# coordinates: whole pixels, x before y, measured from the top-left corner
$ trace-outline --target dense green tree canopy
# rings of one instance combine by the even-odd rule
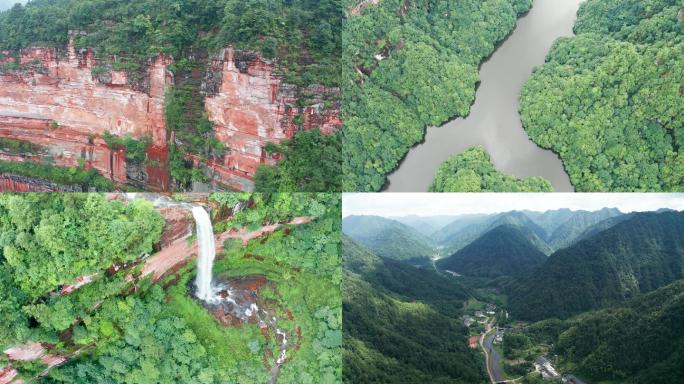
[[[486,277],[511,276],[523,274],[542,264],[546,259],[546,255],[537,248],[528,237],[523,228],[510,225],[499,225],[454,254],[446,258],[440,260],[436,263],[439,268],[450,270],[464,275]]]
[[[677,382],[684,374],[684,341],[679,330],[684,317],[684,281],[679,281],[645,295],[639,296],[623,304],[608,309],[583,313],[565,321],[553,320],[546,320],[532,324],[524,329],[524,333],[535,342],[541,342],[554,345],[553,353],[558,355],[563,368],[568,368],[583,378],[592,382],[610,382],[654,384]]]
[[[272,153],[278,153],[286,156],[274,167],[260,166],[255,176],[255,189],[260,192],[300,192],[341,191],[342,133],[340,132],[330,135],[323,134],[317,129],[309,131],[298,132],[293,139],[276,145],[274,144],[267,146],[266,150]]]
[[[530,8],[531,0],[463,0],[459,1],[429,0],[406,2],[399,0],[383,0],[349,16],[343,30],[342,70],[344,137],[343,189],[347,191],[365,191],[378,190],[385,184],[385,175],[393,170],[411,147],[422,140],[426,126],[442,124],[452,117],[467,115],[474,98],[479,63],[492,53],[496,43],[503,39],[514,27],[517,16]]]
[[[0,196],[0,210],[2,230],[2,259],[13,272],[15,282],[29,297],[36,298],[64,284],[73,283],[76,278],[106,269],[116,261],[124,262],[132,260],[152,251],[153,246],[159,239],[163,225],[163,220],[150,204],[140,199],[129,205],[114,201],[107,201],[103,195],[95,194],[50,194],[6,195]]]
[[[341,44],[340,30],[342,22],[342,10],[339,0],[314,1],[310,0],[275,0],[271,1],[255,0],[244,1],[230,0],[207,1],[201,0],[155,0],[133,1],[98,0],[33,0],[24,6],[16,5],[8,11],[0,13],[0,49],[18,49],[30,46],[66,46],[68,30],[82,30],[88,35],[78,37],[75,42],[78,47],[94,47],[101,57],[116,56],[114,64],[126,69],[136,69],[148,59],[162,52],[171,55],[182,63],[193,51],[204,50],[214,52],[228,44],[257,51],[269,58],[277,58],[288,81],[297,84],[321,83],[335,86],[339,81],[339,55]]]
[[[468,348],[465,328],[457,318],[461,313],[463,302],[469,295],[460,284],[431,270],[419,269],[397,261],[379,258],[348,238],[343,238],[343,256],[345,267],[343,282],[344,348],[343,383],[413,383],[420,381],[435,383],[485,383],[484,363],[477,353]]]
[[[509,290],[509,303],[512,314],[519,318],[535,320],[552,317],[564,318],[585,311],[603,307],[624,301],[641,293],[649,292],[684,277],[684,241],[681,235],[684,230],[684,212],[663,212],[659,213],[637,213],[605,230],[552,254],[544,264],[528,276],[519,279]]]
[[[537,69],[522,91],[520,108],[523,125],[532,139],[540,146],[551,149],[559,154],[577,191],[680,191],[684,184],[684,161],[680,149],[684,124],[684,105],[681,86],[684,81],[684,34],[681,2],[673,0],[589,0],[581,5],[575,29],[577,37],[559,39],[554,45],[545,64]]]
[[[440,165],[429,189],[430,192],[552,192],[552,187],[548,181],[540,177],[532,177],[525,179],[516,179],[495,169],[488,154],[483,147],[473,147],[460,154],[455,155]]]

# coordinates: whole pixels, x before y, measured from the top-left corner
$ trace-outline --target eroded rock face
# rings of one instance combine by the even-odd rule
[[[54,183],[47,181],[34,179],[17,175],[6,174],[2,173],[0,176],[0,192],[88,192],[88,191],[79,186],[67,186]],[[0,156],[0,159],[5,160],[4,156]]]
[[[75,166],[82,164],[87,168],[94,168],[109,179],[144,189],[167,191],[172,187],[166,163],[169,157],[164,105],[166,88],[173,83],[173,76],[167,69],[172,59],[162,54],[148,63],[147,76],[141,85],[131,86],[126,71],[93,71],[97,63],[92,50],[76,51],[70,42],[65,53],[53,48],[28,48],[17,53],[1,52],[0,64],[14,63],[22,65],[19,70],[0,72],[0,137],[28,141],[42,146],[45,150],[40,153],[21,154],[0,152],[9,161],[25,161],[48,162],[57,166]],[[339,90],[316,86],[300,89],[282,83],[281,78],[274,74],[275,65],[248,52],[236,51],[229,47],[212,61],[204,83],[206,112],[213,123],[216,137],[230,150],[222,159],[203,160],[190,154],[189,159],[215,182],[233,190],[252,190],[255,171],[260,164],[274,165],[280,157],[267,154],[264,148],[267,143],[292,138],[297,131],[318,127],[325,133],[331,133],[341,128]],[[125,150],[111,150],[101,137],[107,132],[120,136],[130,135],[138,139],[149,135],[153,141],[147,152],[148,161],[144,164],[127,164]],[[298,105],[298,98],[306,97],[305,107]]]
[[[205,88],[209,94],[205,101],[206,111],[210,120],[214,123],[216,137],[225,144],[229,151],[222,162],[206,163],[214,172],[213,177],[230,188],[249,189],[257,167],[261,164],[274,165],[279,157],[267,154],[264,148],[267,143],[273,142],[277,143],[286,138],[292,138],[297,130],[318,127],[325,133],[331,133],[342,127],[338,103],[327,102],[323,99],[339,100],[339,91],[322,87],[311,87],[305,90],[307,94],[313,101],[310,106],[303,108],[297,106],[298,95],[295,87],[283,84],[281,78],[274,74],[275,65],[249,53],[235,51],[231,46],[223,50],[221,57],[212,59],[211,68]]]
[[[128,75],[124,72],[111,72],[108,76],[94,76],[92,70],[96,63],[92,49],[77,53],[70,43],[66,55],[61,56],[55,48],[30,48],[21,51],[17,57],[6,51],[2,63],[19,63],[23,67],[19,70],[0,73],[0,137],[29,141],[44,146],[48,151],[34,161],[47,157],[58,166],[76,166],[81,162],[88,168],[95,168],[104,176],[121,183],[127,182],[125,152],[121,150],[111,150],[101,138],[107,132],[120,136],[129,135],[139,139],[145,136],[152,137],[152,150],[166,153],[166,126],[164,110],[164,94],[166,86],[172,83],[172,75],[165,69],[171,62],[170,58],[160,55],[148,64],[149,88],[147,93],[128,86]],[[156,176],[146,181],[152,189],[168,189],[168,178]]]

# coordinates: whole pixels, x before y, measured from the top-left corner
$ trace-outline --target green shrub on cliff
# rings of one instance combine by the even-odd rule
[[[429,192],[552,192],[552,187],[548,181],[540,177],[532,177],[524,179],[518,179],[505,174],[495,169],[488,154],[483,147],[478,147],[471,148],[460,154],[451,157],[440,166],[430,187]]]
[[[30,161],[19,163],[4,161],[0,161],[0,173],[4,173],[23,176],[43,180],[48,180],[57,184],[73,187],[78,187],[83,191],[87,191],[92,188],[98,191],[111,191],[117,189],[114,182],[100,175],[98,171],[92,168],[87,170],[82,167],[58,167],[46,164],[41,164]]]
[[[285,157],[273,167],[265,166],[260,166],[255,176],[255,190],[261,192],[292,192],[341,191],[341,185],[340,170],[342,158],[342,136],[340,132],[330,135],[323,134],[317,129],[298,132],[292,140],[288,140],[278,144],[269,144],[266,148],[267,152],[280,154]]]

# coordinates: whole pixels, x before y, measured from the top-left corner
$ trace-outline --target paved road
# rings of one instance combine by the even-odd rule
[[[499,364],[501,358],[497,350],[493,346],[493,341],[496,334],[502,331],[494,331],[485,338],[484,342],[484,346],[486,353],[487,359],[487,368],[490,374],[490,377],[494,383],[501,382],[505,380]]]

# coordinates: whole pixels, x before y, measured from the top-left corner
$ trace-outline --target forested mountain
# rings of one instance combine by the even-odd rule
[[[450,216],[446,215],[442,216],[424,216],[408,215],[410,216],[390,217],[389,218],[410,226],[424,235],[429,237],[434,233],[457,218],[457,216]]]
[[[437,266],[442,269],[447,269],[464,275],[493,278],[501,276],[513,276],[520,275],[544,263],[547,257],[531,242],[529,237],[534,235],[528,229],[507,225],[500,225],[489,231],[448,258],[441,259],[437,262]]]
[[[522,212],[538,225],[544,229],[547,234],[551,233],[571,217],[575,211],[573,211],[567,208],[563,208],[555,210],[548,210],[544,212],[524,210]]]
[[[466,224],[456,222],[452,225],[447,226],[435,233],[434,238],[439,244],[444,246],[449,253],[453,253],[464,247],[488,231],[501,225],[508,225],[525,228],[529,231],[529,238],[536,247],[546,254],[550,254],[551,250],[544,240],[546,234],[544,230],[527,217],[524,213],[517,211],[512,211],[480,217],[475,217]]]
[[[464,215],[460,215],[456,217],[449,223],[443,226],[438,230],[432,233],[431,237],[435,243],[443,243],[451,238],[455,234],[474,225],[479,225],[488,220],[491,214],[468,214]]]
[[[626,383],[663,384],[678,382],[684,375],[684,335],[681,331],[681,326],[684,321],[684,281],[678,281],[647,294],[635,298],[623,304],[603,310],[588,312],[561,322],[547,320],[530,325],[524,332],[533,338],[554,345],[553,353],[559,356],[563,365],[570,367],[581,376],[593,382],[601,382],[605,381]]]
[[[345,139],[343,170],[345,191],[369,191],[382,189],[386,179],[385,175],[395,169],[410,147],[421,141],[427,125],[440,125],[454,117],[467,115],[474,100],[479,64],[494,51],[496,44],[507,36],[514,27],[518,16],[531,8],[531,0],[467,0],[459,1],[435,0],[407,1],[399,0],[346,2],[348,18],[342,32],[342,71],[344,135]]]
[[[634,213],[627,219],[606,230],[556,252],[540,267],[528,276],[520,279],[510,288],[509,303],[512,314],[518,318],[536,320],[552,317],[564,317],[623,301],[641,293],[648,292],[684,277],[684,212],[670,212],[654,213]]]
[[[483,147],[478,146],[451,157],[440,165],[432,183],[429,188],[429,192],[553,192],[551,185],[547,180],[540,177],[531,177],[524,179],[518,179],[495,169],[488,154]]]
[[[343,240],[343,260],[345,269],[343,279],[343,303],[344,361],[343,378],[345,383],[414,383],[420,381],[434,383],[483,383],[487,380],[482,357],[467,346],[467,330],[458,319],[464,301],[468,296],[466,290],[453,280],[426,269],[418,269],[396,261],[377,257],[345,236]]]
[[[431,240],[409,226],[396,221],[376,216],[349,216],[343,219],[343,232],[350,237],[362,244],[381,257],[399,260],[421,259],[433,256],[434,252]]]
[[[588,0],[581,5],[575,27],[576,37],[558,39],[547,58],[547,63],[537,69],[523,89],[520,100],[521,119],[524,127],[534,142],[559,154],[574,186],[579,191],[682,191],[684,183],[684,158],[681,154],[681,137],[684,124],[684,106],[681,86],[684,75],[684,6],[677,0]]]
[[[552,249],[556,250],[572,244],[580,236],[590,228],[609,219],[623,214],[617,209],[613,208],[605,208],[596,212],[582,211],[573,211],[571,215],[554,230],[548,233],[547,242]]]

